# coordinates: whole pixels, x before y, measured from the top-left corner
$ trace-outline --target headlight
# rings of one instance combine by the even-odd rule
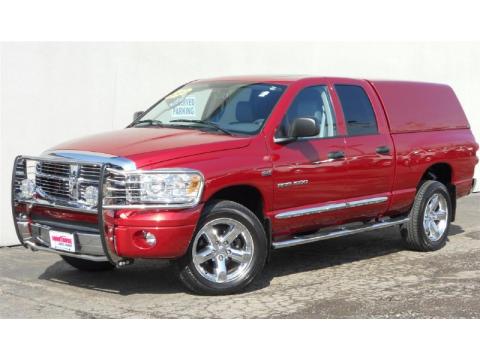
[[[191,170],[162,170],[135,172],[126,174],[126,199],[128,204],[148,204],[181,205],[192,206],[198,204],[203,188],[204,182],[203,177],[199,172]]]

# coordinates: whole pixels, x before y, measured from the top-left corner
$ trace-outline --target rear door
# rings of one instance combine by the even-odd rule
[[[333,96],[337,97],[341,105],[341,111],[338,116],[342,118],[346,126],[346,157],[348,164],[348,176],[345,180],[345,196],[349,198],[352,205],[350,209],[352,219],[370,218],[384,213],[388,207],[394,176],[394,159],[395,149],[381,104],[376,94],[368,82],[359,80],[335,80]]]

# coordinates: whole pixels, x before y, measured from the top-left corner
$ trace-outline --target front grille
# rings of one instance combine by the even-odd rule
[[[135,164],[127,159],[100,155],[69,152],[58,156],[52,154],[46,157],[34,157],[20,156],[15,160],[14,175],[12,186],[13,197],[15,204],[20,203],[37,204],[42,206],[76,210],[89,213],[98,213],[96,201],[98,195],[104,197],[107,186],[114,187],[113,199],[108,199],[115,204],[125,204],[125,169],[135,169]],[[116,184],[104,183],[103,189],[99,189],[99,185],[103,167],[105,167],[105,177]]]
[[[72,195],[69,186],[69,179],[54,178],[46,177],[38,173],[37,172],[36,179],[36,186],[38,190],[48,195],[48,196],[68,200],[72,199]]]
[[[68,178],[70,175],[70,164],[52,162],[48,162],[44,161],[46,162],[41,162],[37,163],[37,175],[42,174],[54,176],[64,177]]]
[[[90,186],[98,187],[101,169],[101,164],[78,164],[66,162],[21,159],[17,163],[15,171],[15,191],[19,193],[21,180],[28,178],[34,179],[36,191],[37,195],[48,200],[68,202],[75,202],[81,204],[85,204],[85,191]]]
[[[105,181],[106,187],[105,205],[127,205],[126,191],[127,183],[127,178],[125,174],[117,169],[109,168],[107,174]]]
[[[19,192],[20,190],[20,182],[26,178],[26,162],[24,159],[20,159],[20,160],[16,162],[15,170],[14,185],[15,192]]]
[[[84,179],[86,181],[98,182],[98,180],[100,176],[100,172],[101,170],[99,166],[95,165],[82,165],[79,170],[80,178]]]
[[[70,200],[73,198],[69,184],[69,180],[71,175],[71,164],[43,161],[36,164],[35,179],[37,189],[40,193],[57,199]]]

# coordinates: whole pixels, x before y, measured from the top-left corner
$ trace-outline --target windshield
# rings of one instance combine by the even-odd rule
[[[239,134],[250,135],[258,133],[269,116],[273,108],[284,91],[286,86],[273,84],[259,83],[211,82],[199,82],[185,85],[167,96],[133,123],[131,126],[136,127],[162,126],[175,127],[193,127],[208,131],[214,131],[230,134]]]

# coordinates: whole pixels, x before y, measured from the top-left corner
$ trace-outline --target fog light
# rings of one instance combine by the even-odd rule
[[[94,186],[89,186],[85,189],[85,193],[84,196],[86,204],[93,207],[96,206],[97,206],[98,200],[98,188]]]
[[[33,180],[29,179],[25,179],[21,181],[20,188],[21,193],[20,194],[23,199],[27,199],[32,198],[35,192],[35,183]]]
[[[149,246],[153,247],[156,243],[156,239],[155,235],[149,232],[145,231],[143,231],[143,235],[145,239],[145,241]]]

